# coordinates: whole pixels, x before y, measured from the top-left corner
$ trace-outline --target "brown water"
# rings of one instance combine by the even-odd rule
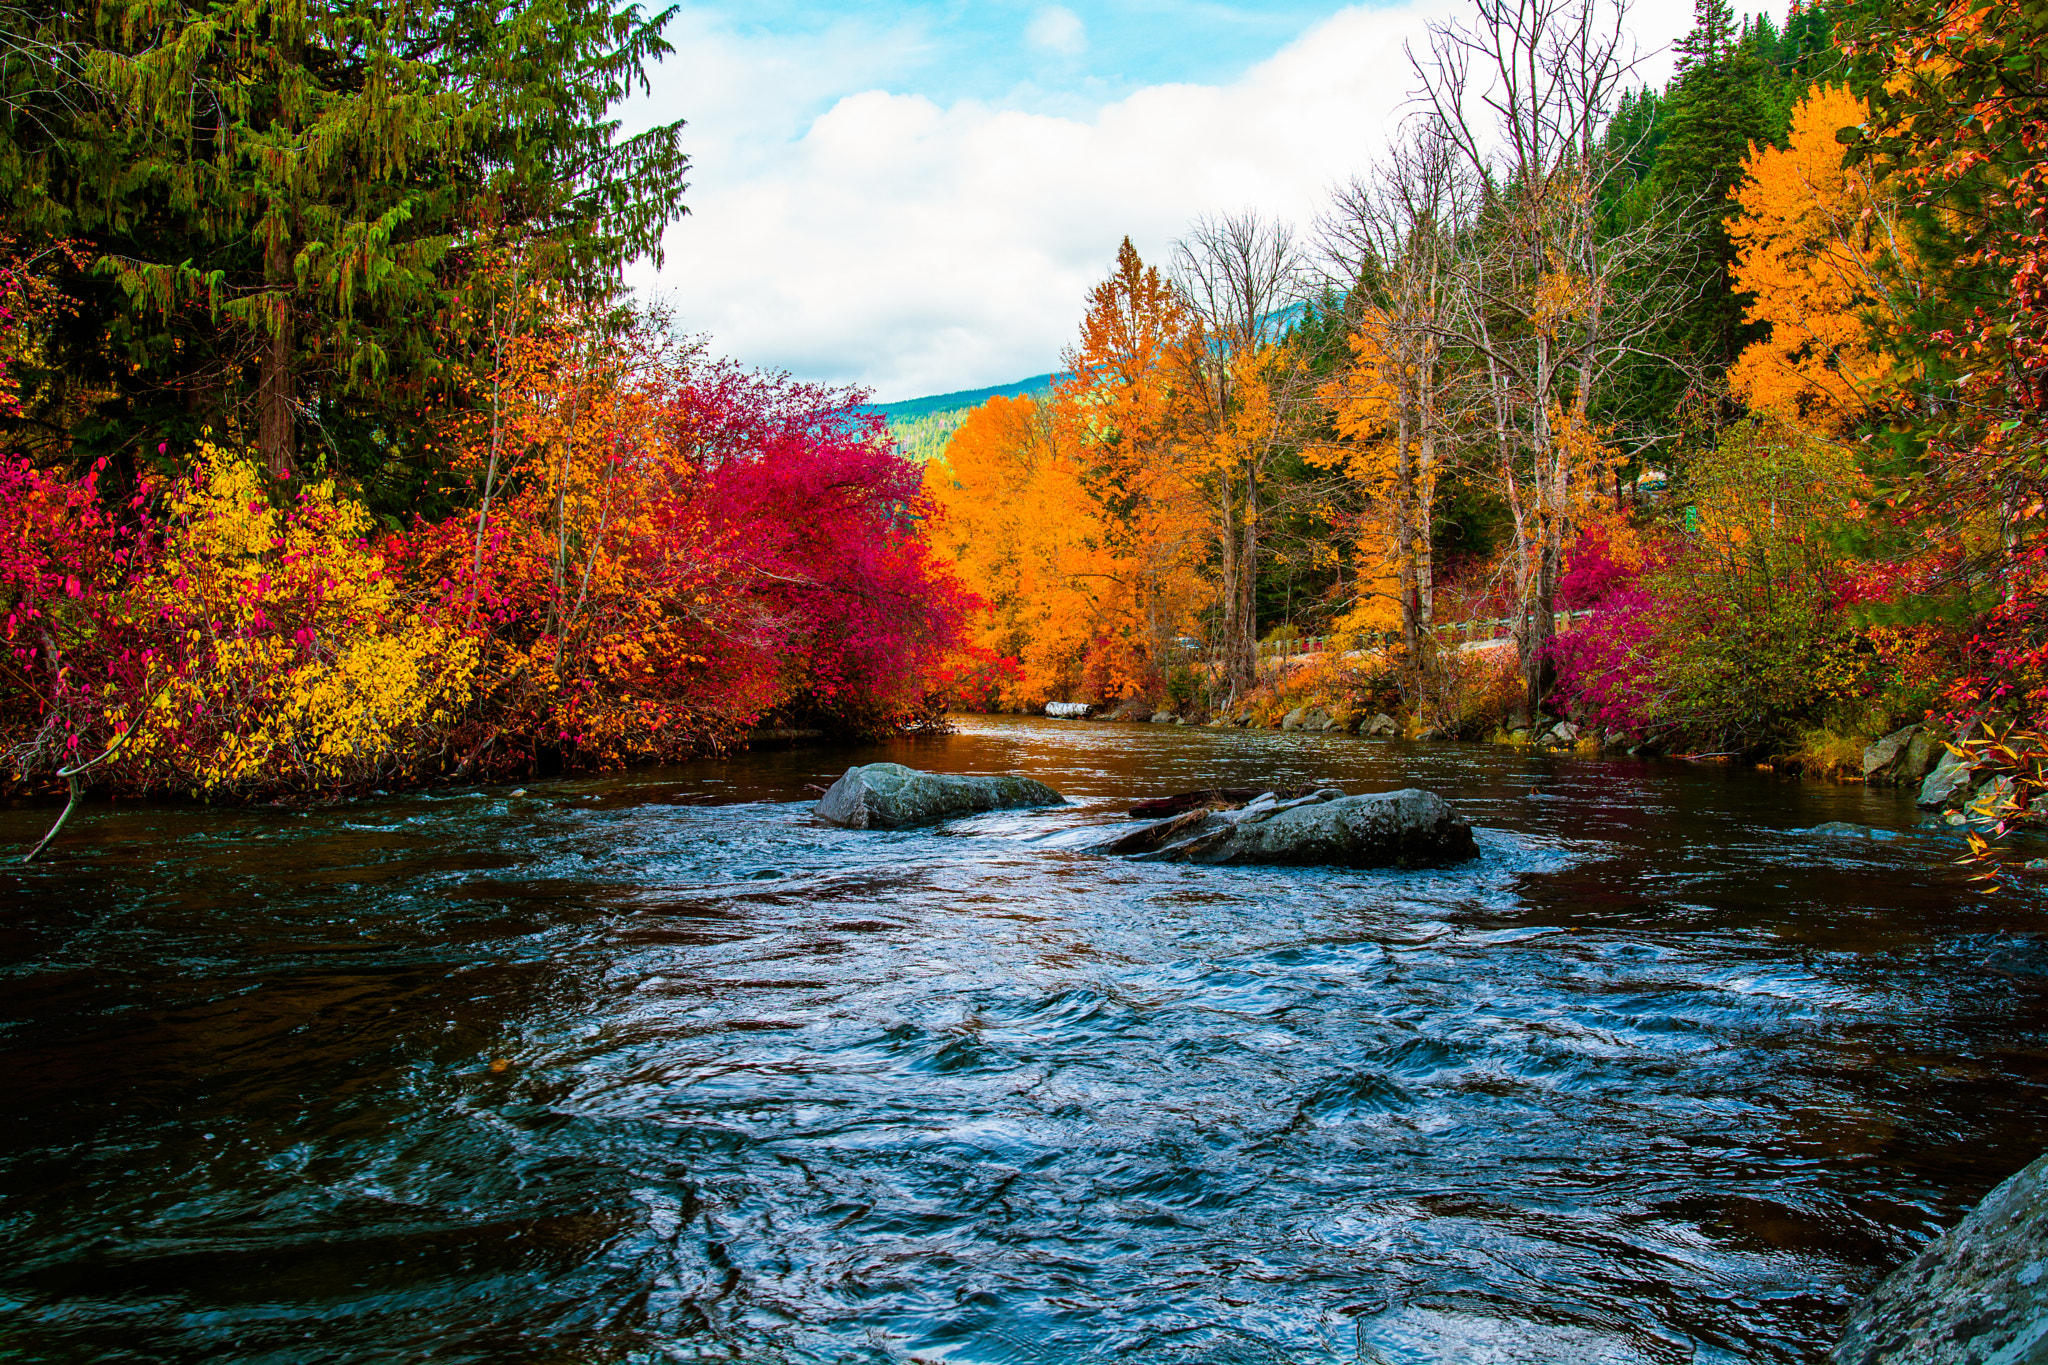
[[[1,869],[0,1360],[129,1362],[638,1361],[1776,1362],[1820,1360],[1846,1305],[1992,1185],[2047,1147],[2048,994],[1981,967],[2009,934],[2048,931],[2039,898],[1972,896],[1939,841],[1831,842],[1797,832],[1832,819],[1910,830],[1904,797],[1713,768],[1548,758],[1487,747],[1033,721],[969,721],[960,735],[866,752],[798,751],[599,780],[378,800],[321,812],[93,806],[48,865]],[[1480,826],[1484,857],[1462,869],[1417,874],[1191,868],[1103,861],[1047,839],[1145,794],[1261,780],[1436,788]],[[908,833],[843,832],[812,821],[805,786],[881,756],[940,770],[1028,772],[1080,804]],[[0,810],[0,841],[26,845],[52,812]]]

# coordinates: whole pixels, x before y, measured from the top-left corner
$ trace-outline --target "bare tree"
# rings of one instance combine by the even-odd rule
[[[1219,552],[1221,678],[1235,693],[1255,684],[1257,631],[1256,588],[1263,520],[1275,509],[1268,505],[1273,465],[1284,452],[1299,448],[1302,427],[1313,400],[1314,379],[1298,349],[1284,344],[1289,318],[1302,302],[1309,261],[1291,228],[1250,211],[1199,221],[1176,249],[1172,275],[1194,324],[1181,356],[1181,381],[1190,470],[1208,495]]]
[[[1373,171],[1340,188],[1320,225],[1323,248],[1346,299],[1353,357],[1342,384],[1368,390],[1367,403],[1384,409],[1394,452],[1387,486],[1371,490],[1387,502],[1388,534],[1397,576],[1404,674],[1412,692],[1427,673],[1434,653],[1434,553],[1432,526],[1436,483],[1452,443],[1456,426],[1455,369],[1446,359],[1445,338],[1452,325],[1461,237],[1468,229],[1471,184],[1457,146],[1439,120],[1419,119]]]
[[[1432,26],[1427,56],[1410,55],[1422,83],[1421,101],[1474,179],[1478,200],[1460,259],[1454,309],[1443,330],[1446,342],[1474,356],[1486,389],[1484,421],[1499,485],[1512,517],[1519,612],[1515,635],[1531,717],[1551,685],[1549,651],[1563,550],[1595,445],[1589,411],[1600,386],[1622,360],[1639,349],[1652,322],[1648,296],[1631,285],[1645,273],[1631,269],[1653,245],[1654,223],[1617,233],[1602,219],[1603,188],[1621,164],[1603,144],[1608,116],[1636,62],[1625,36],[1626,5],[1608,0],[1478,0],[1476,22]]]

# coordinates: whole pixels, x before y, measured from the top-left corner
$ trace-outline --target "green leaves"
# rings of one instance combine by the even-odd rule
[[[0,229],[27,239],[82,242],[111,290],[74,278],[71,289],[81,315],[124,314],[133,326],[85,329],[64,338],[56,363],[103,418],[97,429],[116,445],[147,442],[166,402],[218,423],[245,426],[260,409],[267,457],[288,469],[298,421],[335,405],[414,406],[478,345],[475,337],[447,332],[452,320],[488,316],[490,287],[472,276],[478,252],[512,244],[574,296],[604,299],[633,257],[658,251],[664,227],[681,213],[686,167],[678,122],[623,138],[609,110],[668,49],[659,32],[669,16],[598,0],[498,0],[462,6],[419,6],[370,0],[41,0],[0,14]],[[64,53],[57,63],[24,60],[21,53]]]

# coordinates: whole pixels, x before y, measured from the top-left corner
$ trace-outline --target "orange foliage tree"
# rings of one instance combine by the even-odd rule
[[[1187,321],[1171,286],[1124,240],[1112,275],[1093,290],[1078,343],[1065,357],[1072,373],[1049,400],[998,397],[971,413],[926,475],[927,494],[940,511],[936,537],[967,585],[988,604],[979,644],[1022,665],[1008,698],[1019,703],[1083,695],[1092,700],[1159,694],[1176,639],[1191,628],[1205,593],[1198,569],[1205,544],[1204,512],[1174,459],[1175,396],[1171,383],[1177,355],[1187,343]]]
[[[1728,372],[1732,390],[1751,409],[1818,434],[1842,435],[1914,378],[1914,367],[1885,342],[1904,331],[1911,311],[1924,304],[1925,287],[1906,225],[1902,197],[1878,183],[1868,169],[1846,167],[1836,131],[1865,121],[1866,104],[1845,88],[1816,85],[1794,109],[1787,148],[1754,147],[1745,162],[1746,178],[1734,192],[1742,212],[1727,229],[1738,253],[1731,273],[1736,287],[1754,296],[1746,316],[1771,328],[1768,336],[1747,346]]]

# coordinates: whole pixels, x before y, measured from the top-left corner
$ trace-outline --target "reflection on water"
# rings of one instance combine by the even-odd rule
[[[64,1361],[746,1361],[1817,1362],[1850,1299],[2043,1145],[2044,996],[1979,965],[2000,934],[2048,929],[2033,902],[1973,898],[1941,845],[1807,840],[1795,832],[1832,819],[1910,828],[1904,797],[1730,772],[1297,735],[975,720],[959,735],[863,753],[800,751],[596,780],[368,802],[320,813],[95,807],[50,865],[0,871],[0,1071],[8,1080],[0,1149],[0,1358]],[[1269,871],[1105,862],[1045,840],[1144,794],[1256,780],[1439,789],[1482,829],[1479,862],[1436,873]],[[1080,803],[1064,811],[984,816],[933,832],[841,832],[810,820],[805,786],[881,756],[941,770],[1029,772]],[[32,840],[47,810],[0,811],[0,838]]]

